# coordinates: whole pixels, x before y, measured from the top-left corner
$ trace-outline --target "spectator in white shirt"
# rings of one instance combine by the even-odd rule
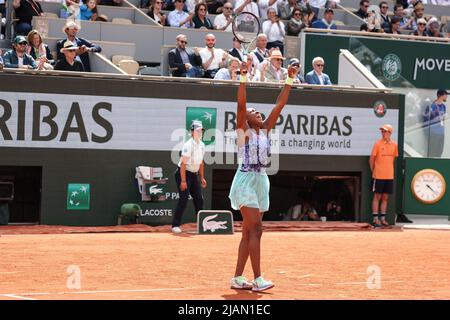
[[[262,29],[264,34],[266,34],[268,42],[267,45],[267,49],[278,48],[282,53],[284,50],[285,28],[284,24],[276,14],[276,11],[272,8],[268,8],[267,12],[269,19],[262,24]]]
[[[220,68],[226,66],[226,60],[228,57],[228,53],[221,49],[215,49],[216,39],[213,34],[206,34],[205,39],[206,47],[199,51],[202,61],[202,65],[205,72],[204,77],[213,79]]]
[[[232,18],[233,10],[233,6],[231,2],[226,2],[222,8],[222,14],[219,15],[215,18],[214,23],[214,29],[219,30],[230,32],[232,31],[232,24],[233,16]]]
[[[257,4],[258,4],[261,21],[263,21],[269,18],[268,15],[268,10],[269,8],[273,8],[274,9],[276,14],[278,14],[278,7],[277,3],[280,2],[284,2],[284,0],[257,0]]]
[[[244,11],[244,12],[248,12],[253,13],[256,17],[260,18],[258,5],[252,0],[236,0],[235,3],[234,10],[236,15],[237,15]]]
[[[188,14],[187,12],[183,11],[184,7],[184,4],[185,0],[175,0],[175,10],[169,13],[167,18],[168,22],[168,25],[174,27],[189,28],[193,27],[192,21],[191,21],[194,14],[195,13],[190,13]]]
[[[267,36],[263,33],[262,33],[257,36],[256,43],[256,48],[252,51],[253,61],[254,67],[260,69],[260,64],[264,64],[266,58],[269,57],[269,51],[267,48],[267,41],[268,43]]]

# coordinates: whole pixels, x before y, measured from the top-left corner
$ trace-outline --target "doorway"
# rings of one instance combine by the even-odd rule
[[[0,196],[3,202],[7,202],[9,211],[9,224],[35,224],[40,222],[41,193],[42,183],[42,167],[20,166],[0,166],[0,178],[1,192]]]

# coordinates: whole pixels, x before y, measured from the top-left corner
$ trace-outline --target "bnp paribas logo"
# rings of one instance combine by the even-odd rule
[[[402,66],[400,58],[397,55],[393,54],[388,54],[383,58],[382,65],[382,69],[383,75],[386,79],[390,81],[394,81],[398,79],[400,77],[402,69]]]
[[[90,184],[83,184],[69,183],[67,190],[67,210],[89,210],[90,206]]]
[[[216,126],[217,112],[216,108],[189,107],[187,107],[186,112],[186,131],[190,132],[193,121],[201,121],[204,129],[205,129],[205,133],[203,137],[203,142],[207,145],[213,145],[215,141],[215,132]]]

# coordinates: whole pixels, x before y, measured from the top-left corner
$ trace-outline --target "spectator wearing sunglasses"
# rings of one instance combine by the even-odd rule
[[[149,8],[148,15],[151,18],[161,25],[165,26],[166,17],[162,11],[163,0],[153,0]]]
[[[298,35],[302,30],[302,29],[306,28],[310,25],[311,25],[312,18],[308,19],[307,17],[303,16],[302,11],[301,9],[297,7],[293,10],[291,19],[289,21],[287,25],[287,35],[290,36],[298,36]]]
[[[212,23],[206,15],[208,11],[207,9],[207,5],[204,3],[200,3],[195,6],[195,13],[192,22],[194,24],[194,28],[199,29],[213,29],[213,25]]]
[[[286,68],[282,67],[284,58],[281,51],[277,49],[271,50],[271,55],[268,57],[269,63],[265,63],[261,68],[261,82],[272,82],[283,83],[287,79],[288,75],[288,71]]]
[[[233,6],[231,2],[228,2],[223,5],[222,9],[222,13],[215,18],[214,21],[214,29],[219,30],[230,32],[232,31],[232,22],[233,16],[232,18],[233,10]]]
[[[360,6],[359,10],[353,13],[359,17],[364,20],[367,20],[368,16],[368,9],[370,5],[370,4],[369,0],[361,0],[359,4]]]
[[[417,29],[411,33],[411,35],[420,36],[428,36],[427,31],[426,33],[426,29],[427,21],[423,18],[421,18],[417,20]]]
[[[313,70],[307,73],[305,77],[305,82],[309,84],[320,85],[332,85],[332,84],[328,75],[324,73],[323,74],[324,66],[324,59],[321,57],[315,57],[312,61]]]
[[[380,10],[381,26],[385,33],[389,33],[390,29],[390,24],[391,20],[389,16],[388,15],[388,11],[389,7],[387,2],[386,1],[382,1],[379,5]]]
[[[7,68],[32,69],[36,69],[37,65],[34,59],[30,55],[26,53],[27,41],[26,37],[22,36],[16,36],[13,42],[13,49],[6,52],[3,57],[4,63],[4,67]]]
[[[202,61],[200,56],[198,50],[193,51],[193,50],[187,47],[187,37],[183,34],[179,34],[176,38],[177,43],[177,47],[171,50],[168,55],[169,65],[172,71],[172,75],[175,77],[190,77],[201,78],[203,75],[201,68]]]

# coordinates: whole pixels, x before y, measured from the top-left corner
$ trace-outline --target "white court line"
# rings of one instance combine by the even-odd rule
[[[25,296],[34,296],[57,295],[80,294],[86,294],[109,293],[118,293],[141,292],[149,292],[172,291],[182,291],[196,289],[200,289],[197,287],[188,287],[186,288],[169,288],[147,289],[124,290],[114,290],[80,291],[59,292],[51,293],[31,293],[9,294],[0,294],[0,296],[14,297]],[[30,298],[32,300],[36,300],[34,299]]]
[[[408,283],[415,282],[413,283],[424,282],[443,282],[440,280],[412,280],[414,281],[408,280],[382,280],[379,282],[384,283]],[[367,284],[367,281],[363,281],[365,282],[349,282],[335,283],[335,285],[354,285]]]
[[[37,299],[26,297],[18,295],[12,294],[5,294],[3,295],[2,296],[18,299],[25,300],[37,300]]]

